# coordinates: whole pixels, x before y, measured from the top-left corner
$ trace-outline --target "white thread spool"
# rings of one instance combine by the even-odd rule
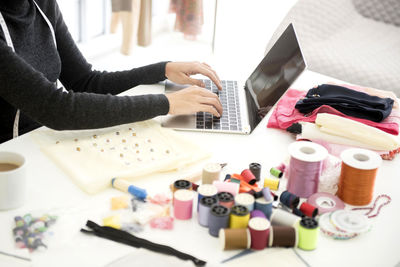
[[[301,218],[293,214],[288,212],[281,209],[274,209],[271,216],[270,220],[272,225],[276,225],[289,226],[297,228],[298,227],[298,223],[301,219]]]
[[[204,166],[202,174],[202,184],[212,184],[214,180],[215,181],[218,181],[220,176],[221,169],[221,165],[217,163],[209,163]]]
[[[255,209],[254,208],[255,199],[253,195],[246,193],[240,193],[235,196],[235,204],[237,205],[241,205],[246,207],[249,211],[250,212]]]

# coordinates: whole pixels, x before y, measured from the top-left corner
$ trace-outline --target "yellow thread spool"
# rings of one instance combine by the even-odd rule
[[[250,215],[249,210],[244,206],[240,205],[236,205],[231,208],[230,219],[229,229],[230,228],[232,229],[247,228],[250,217]]]
[[[301,220],[298,228],[299,232],[299,238],[298,247],[303,250],[313,250],[316,248],[318,240],[319,230],[318,222],[315,219],[306,217]]]
[[[264,187],[268,187],[272,190],[276,190],[275,191],[279,189],[280,180],[275,178],[267,178],[267,176],[264,180]]]

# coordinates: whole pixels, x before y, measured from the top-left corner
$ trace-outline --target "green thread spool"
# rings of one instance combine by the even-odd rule
[[[299,230],[299,240],[298,247],[303,250],[313,250],[316,248],[318,240],[319,230],[318,222],[314,219],[313,218],[305,217],[300,222],[298,230]]]
[[[270,170],[270,173],[274,176],[280,178],[282,177],[283,173],[283,172],[276,168],[272,167]]]

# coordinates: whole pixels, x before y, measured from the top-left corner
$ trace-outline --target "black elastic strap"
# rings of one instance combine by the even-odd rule
[[[151,242],[145,239],[139,238],[127,232],[110,227],[106,226],[100,226],[93,222],[88,219],[86,226],[94,231],[90,231],[85,229],[81,229],[81,232],[88,234],[92,234],[103,238],[111,240],[138,248],[144,248],[156,252],[168,255],[172,255],[177,257],[183,260],[190,260],[197,266],[203,266],[207,263],[188,254],[179,251],[171,247]]]

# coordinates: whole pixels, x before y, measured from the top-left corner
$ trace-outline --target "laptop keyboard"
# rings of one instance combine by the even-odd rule
[[[211,80],[202,80],[205,84],[205,88],[209,90],[218,95],[222,105],[223,109],[223,114],[221,118],[216,117],[209,113],[203,112],[198,112],[196,115],[196,129],[212,129],[219,130],[238,131],[242,131],[240,108],[239,104],[238,87],[236,81],[224,80],[221,81],[223,89],[220,92]]]

